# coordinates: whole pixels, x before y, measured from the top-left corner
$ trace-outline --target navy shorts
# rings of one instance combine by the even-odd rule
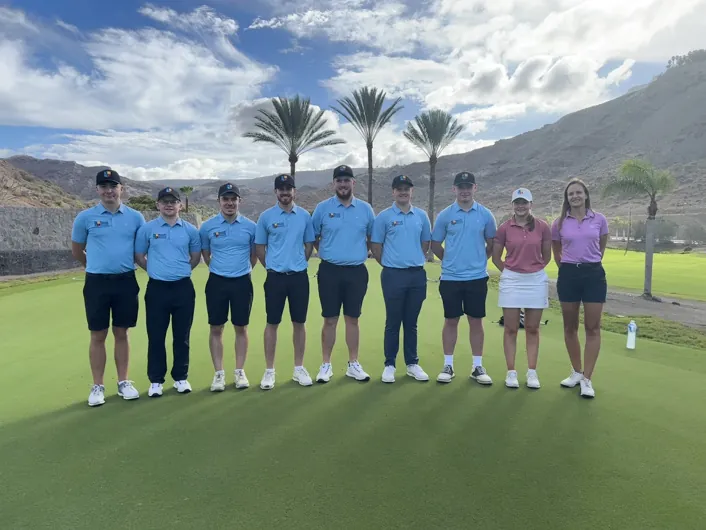
[[[605,270],[600,262],[598,263],[584,263],[580,264],[562,263],[559,268],[557,282],[557,293],[560,302],[571,303],[576,303],[580,302],[589,303],[605,303],[607,296],[607,282]]]
[[[88,327],[90,331],[103,331],[110,327],[112,318],[112,326],[120,328],[132,328],[136,326],[139,308],[139,295],[140,289],[134,271],[121,274],[100,274],[86,273],[83,291],[85,310]]]

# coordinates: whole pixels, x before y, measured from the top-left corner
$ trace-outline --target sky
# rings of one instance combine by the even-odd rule
[[[375,140],[374,166],[383,167],[427,160],[401,133],[415,115],[433,109],[449,111],[466,128],[442,154],[466,152],[556,121],[564,115],[614,98],[662,73],[669,57],[703,47],[702,37],[706,31],[706,0],[213,0],[209,1],[173,0],[166,2],[71,0],[17,0],[0,3],[0,157],[21,154],[109,166],[137,180],[173,178],[252,178],[289,170],[286,154],[273,145],[257,144],[241,136],[252,128],[260,109],[271,108],[270,97],[300,95],[311,98],[312,105],[325,111],[327,126],[346,143],[304,153],[296,171],[326,169],[344,163],[357,167],[367,167],[366,147],[354,127],[330,109],[338,100],[365,85],[385,90],[389,103],[399,97],[404,108]]]

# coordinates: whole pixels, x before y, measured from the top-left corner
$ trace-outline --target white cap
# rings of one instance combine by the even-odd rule
[[[532,195],[530,191],[526,188],[519,188],[513,192],[511,202],[513,202],[518,199],[524,199],[528,201],[528,202],[532,202]]]

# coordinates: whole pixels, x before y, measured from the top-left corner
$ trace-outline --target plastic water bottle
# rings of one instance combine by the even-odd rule
[[[635,349],[636,343],[636,338],[637,326],[634,320],[631,320],[628,325],[627,346],[628,349]]]

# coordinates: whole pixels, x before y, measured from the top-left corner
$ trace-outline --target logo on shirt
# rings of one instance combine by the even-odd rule
[[[276,222],[272,224],[273,228],[278,229],[276,228],[281,228],[285,226],[285,223],[281,222]]]
[[[153,236],[154,239],[162,239],[166,238],[166,233],[154,233]]]
[[[215,232],[214,235],[215,237],[219,237],[221,234],[221,232]]]
[[[101,221],[96,221],[95,224],[95,226],[100,227],[101,225]]]
[[[457,220],[452,220],[451,223],[453,225],[457,224]]]
[[[396,220],[392,222],[392,226],[398,226],[403,224],[403,221],[399,220]]]
[[[339,213],[335,213],[331,212],[333,213],[329,213],[329,217],[332,218],[340,218],[341,216],[341,214]]]

